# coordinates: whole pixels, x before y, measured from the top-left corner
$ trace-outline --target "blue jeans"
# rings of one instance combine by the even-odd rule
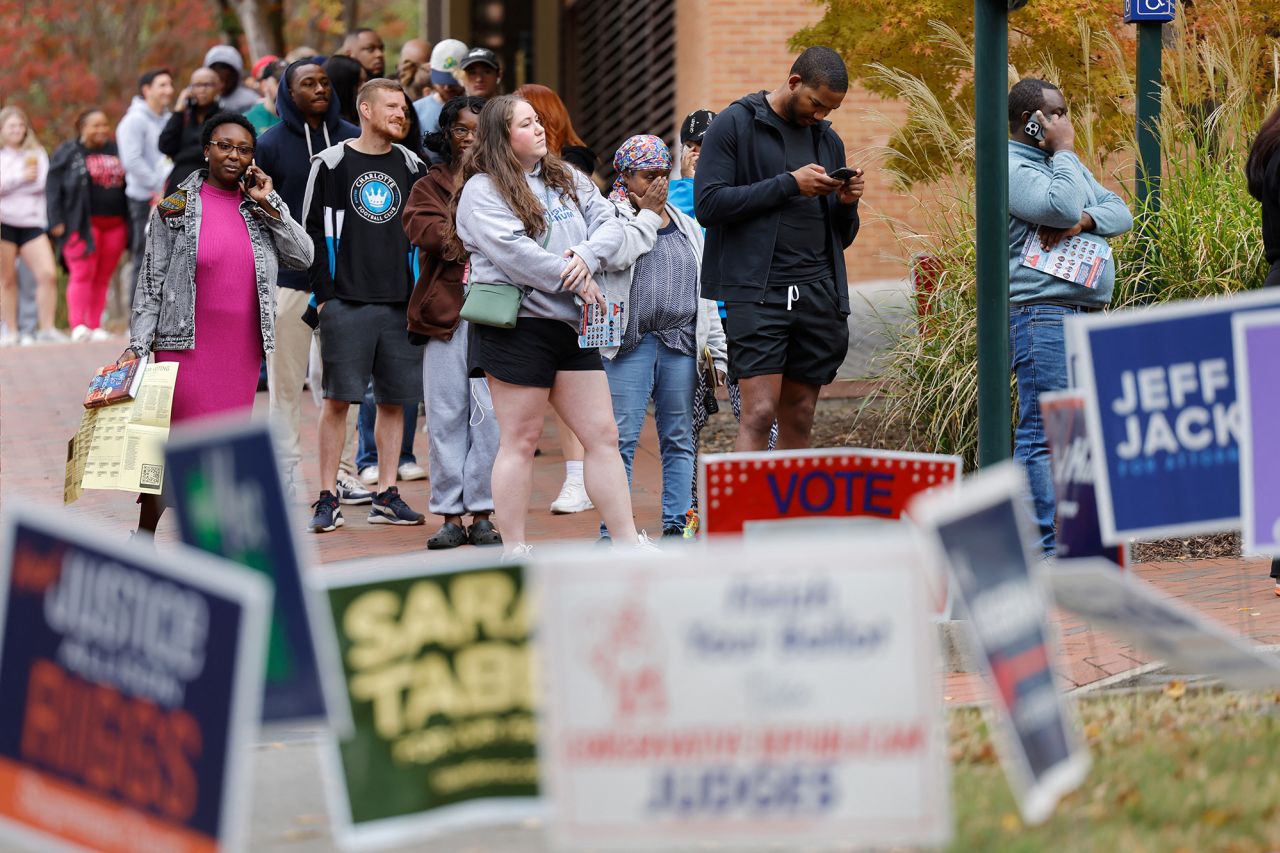
[[[1044,432],[1038,397],[1047,392],[1064,390],[1069,386],[1063,324],[1065,317],[1080,313],[1080,309],[1062,305],[1042,304],[1010,305],[1011,364],[1016,380],[1018,395],[1018,419],[1014,439],[1014,457],[1025,466],[1030,484],[1041,547],[1046,555],[1053,555],[1056,546],[1054,525],[1056,502],[1050,455]]]
[[[366,389],[364,398],[360,405],[358,420],[358,444],[356,460],[357,472],[378,463],[375,435],[376,406],[371,383]],[[417,463],[413,449],[418,417],[418,405],[404,406],[404,423],[401,453],[397,466],[409,463]]]
[[[697,359],[666,347],[654,334],[644,336],[634,350],[604,362],[619,434],[619,448],[630,484],[635,451],[650,399],[654,402],[663,474],[662,527],[683,527],[691,502],[689,484],[692,480],[694,463],[693,422],[693,398],[697,382]],[[601,532],[606,535],[606,528],[601,524]]]

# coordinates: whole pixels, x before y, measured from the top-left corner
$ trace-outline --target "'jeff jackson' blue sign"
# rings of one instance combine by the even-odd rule
[[[1258,292],[1212,301],[1199,301],[1067,319],[1077,326],[1074,337],[1083,343],[1076,379],[1086,396],[1100,520],[1104,541],[1115,545],[1130,537],[1160,537],[1227,530],[1239,525],[1239,439],[1245,426],[1236,397],[1231,317],[1238,312],[1280,307],[1280,293]]]
[[[1144,22],[1161,23],[1173,22],[1175,15],[1175,0],[1124,0],[1124,22],[1129,23],[1140,23]]]

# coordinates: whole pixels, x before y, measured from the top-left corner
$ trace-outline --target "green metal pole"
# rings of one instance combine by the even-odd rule
[[[978,376],[978,463],[982,468],[1008,459],[1011,452],[1011,420],[1008,283],[1008,129],[1007,110],[1008,78],[1008,0],[975,0],[976,213]]]
[[[1145,212],[1147,220],[1153,219],[1160,207],[1161,158],[1159,120],[1160,116],[1162,75],[1161,60],[1163,24],[1158,22],[1141,22],[1137,24],[1138,30],[1137,57],[1137,138],[1139,157],[1137,176],[1137,196],[1140,210]],[[1144,229],[1149,222],[1142,222]]]

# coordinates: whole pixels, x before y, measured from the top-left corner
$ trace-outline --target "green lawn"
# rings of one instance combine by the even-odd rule
[[[1091,772],[1082,787],[1060,803],[1054,817],[1039,827],[1023,827],[979,709],[957,709],[949,718],[956,828],[952,851],[1263,851],[1280,849],[1280,694],[1185,690],[1176,682],[1164,691],[1102,696],[1079,702],[1078,709],[1093,758]]]

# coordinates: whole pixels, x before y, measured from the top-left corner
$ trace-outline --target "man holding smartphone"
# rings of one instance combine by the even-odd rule
[[[702,297],[725,301],[730,378],[741,385],[742,415],[735,450],[766,450],[773,421],[778,421],[778,449],[808,447],[820,387],[831,382],[847,353],[849,301],[843,250],[851,244],[859,228],[858,203],[864,188],[861,170],[847,168],[843,143],[825,117],[841,105],[849,87],[845,62],[829,47],[812,47],[796,60],[786,81],[772,92],[759,92],[740,99],[718,115],[705,134],[695,176],[695,207],[698,220],[707,230],[702,272]]]
[[[1054,554],[1056,501],[1050,458],[1039,407],[1040,394],[1067,388],[1067,368],[1063,324],[1064,317],[1100,310],[1110,303],[1115,273],[1113,261],[1108,261],[1101,274],[1082,285],[1024,263],[1024,247],[1038,254],[1054,249],[1062,241],[1084,234],[1089,240],[1120,235],[1132,228],[1133,218],[1122,199],[1100,185],[1074,153],[1074,132],[1061,91],[1046,81],[1029,78],[1019,81],[1010,91],[1008,101],[1009,128],[1010,332],[1011,363],[1018,389],[1018,418],[1013,455],[1026,466],[1044,553]]]

